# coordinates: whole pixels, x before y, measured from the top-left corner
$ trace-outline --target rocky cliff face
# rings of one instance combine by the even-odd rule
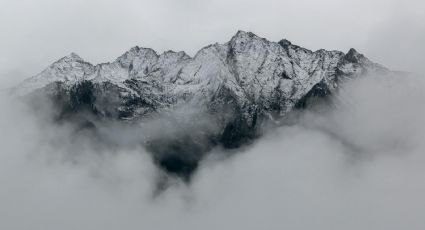
[[[204,154],[217,144],[229,148],[235,148],[259,136],[258,127],[264,121],[278,121],[292,110],[304,108],[317,99],[327,97],[335,92],[342,81],[370,73],[389,73],[390,71],[378,64],[372,62],[352,48],[349,52],[318,50],[314,52],[293,44],[286,40],[272,42],[248,32],[239,31],[230,41],[224,44],[214,44],[201,49],[193,58],[182,52],[169,51],[159,55],[153,49],[134,47],[111,63],[92,65],[73,53],[59,60],[37,75],[25,81],[15,88],[15,93],[22,96],[43,93],[53,100],[59,111],[58,119],[67,119],[83,112],[92,114],[95,119],[109,119],[137,123],[183,107],[188,108],[196,114],[205,114],[213,120],[214,129],[197,129],[198,125],[194,119],[191,133],[177,133],[177,135],[150,139],[144,142],[146,148],[151,151],[158,164],[167,171],[186,176],[191,174]]]

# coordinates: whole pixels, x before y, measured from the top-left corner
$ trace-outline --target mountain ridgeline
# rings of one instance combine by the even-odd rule
[[[125,126],[140,130],[140,143],[150,152],[157,165],[167,173],[189,179],[205,155],[215,147],[220,146],[226,149],[234,149],[250,142],[261,134],[261,125],[267,122],[276,124],[295,109],[303,109],[314,103],[335,93],[342,82],[369,73],[387,74],[391,71],[380,65],[372,62],[352,48],[347,52],[319,50],[314,52],[293,44],[285,39],[278,42],[272,42],[248,32],[240,31],[226,44],[214,44],[201,49],[193,58],[183,52],[168,51],[159,55],[153,49],[134,47],[119,57],[114,62],[92,65],[73,53],[59,60],[37,75],[24,81],[14,89],[15,94],[35,100],[41,95],[45,96],[54,104],[56,121],[69,121],[79,125],[83,129],[91,129],[95,130],[105,122],[121,123]]]

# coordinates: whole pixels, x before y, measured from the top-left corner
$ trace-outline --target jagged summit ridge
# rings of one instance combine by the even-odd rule
[[[119,92],[117,96],[137,98],[149,96],[163,98],[157,101],[159,107],[171,107],[180,101],[208,104],[219,98],[221,94],[229,94],[240,107],[255,109],[259,107],[265,111],[281,114],[291,110],[306,95],[319,84],[330,92],[337,88],[339,80],[346,78],[352,78],[367,72],[387,72],[386,68],[372,62],[354,49],[350,49],[346,54],[339,51],[328,51],[321,49],[314,52],[296,45],[285,39],[278,42],[271,42],[252,33],[239,30],[228,43],[210,45],[203,48],[192,57],[183,52],[169,51],[159,54],[152,49],[135,46],[112,62],[93,65],[85,61],[74,53],[62,58],[37,75],[25,81],[16,88],[16,92],[21,95],[30,93],[54,83],[61,83],[61,87],[68,89],[83,81],[89,81],[95,84],[110,84]],[[128,118],[137,117],[144,114],[137,108]],[[143,92],[140,90],[143,82]]]

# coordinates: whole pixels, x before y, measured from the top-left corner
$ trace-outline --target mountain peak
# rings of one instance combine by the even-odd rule
[[[367,58],[362,54],[358,52],[353,48],[351,48],[347,53],[345,56],[345,58],[346,60],[354,63],[358,63]]]
[[[158,56],[158,55],[155,50],[151,49],[152,48],[147,48],[136,46],[133,47],[129,49],[131,50],[129,50],[122,55],[122,56],[126,56],[131,55],[133,56],[146,55],[144,54],[148,53],[152,55]]]
[[[129,50],[116,59],[116,61],[120,63],[124,66],[129,67],[134,60],[156,60],[159,56],[154,49],[146,48],[145,48],[137,46],[134,47],[133,47]]]
[[[350,48],[348,52],[347,51],[347,55],[357,55],[361,53],[357,52],[358,51],[353,48]]]
[[[90,65],[92,65],[91,64],[87,62],[83,59],[77,54],[73,52],[68,55],[63,57],[52,64],[49,66],[57,68],[59,66],[71,66],[75,64],[76,63],[86,63]]]
[[[243,36],[249,33],[249,32],[241,30],[238,30],[234,36]]]
[[[288,46],[293,44],[289,41],[290,40],[285,39],[283,39],[278,42],[281,46]]]
[[[256,39],[260,39],[260,37],[259,37],[255,34],[251,32],[241,31],[243,30],[238,30],[236,34],[233,36],[231,40],[233,41],[238,40],[244,40],[256,38]]]
[[[70,54],[64,57],[64,59],[66,59],[78,61],[83,61],[83,59],[77,54],[73,52],[70,53]]]

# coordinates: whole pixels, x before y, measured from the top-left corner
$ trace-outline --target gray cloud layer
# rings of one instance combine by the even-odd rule
[[[82,136],[74,136],[66,126],[49,125],[45,120],[32,116],[25,106],[3,97],[0,106],[7,109],[0,116],[2,148],[0,156],[0,229],[41,229],[89,229],[93,230],[124,229],[282,229],[397,229],[422,230],[425,226],[423,221],[425,184],[424,149],[425,126],[424,79],[412,78],[389,79],[370,76],[346,85],[338,96],[339,106],[329,111],[308,112],[300,116],[298,122],[278,129],[226,161],[210,158],[204,161],[189,187],[177,181],[167,190],[156,198],[152,197],[158,172],[143,149],[137,148],[100,151],[95,140]]]
[[[238,29],[249,30],[272,40],[287,38],[298,44],[314,50],[322,48],[346,51],[351,47],[355,47],[372,59],[391,68],[418,72],[424,69],[421,64],[425,49],[422,41],[425,40],[424,14],[425,4],[422,0],[403,1],[399,0],[295,0],[266,0],[260,1],[230,0],[183,0],[179,1],[169,0],[150,1],[146,0],[124,0],[118,1],[106,0],[77,0],[73,1],[57,0],[0,0],[0,26],[2,34],[0,41],[0,75],[4,87],[12,85],[27,77],[37,73],[57,59],[72,52],[76,52],[89,61],[95,63],[111,61],[131,47],[137,45],[153,48],[161,52],[169,49],[186,51],[192,55],[200,48],[211,43],[227,41]]]

